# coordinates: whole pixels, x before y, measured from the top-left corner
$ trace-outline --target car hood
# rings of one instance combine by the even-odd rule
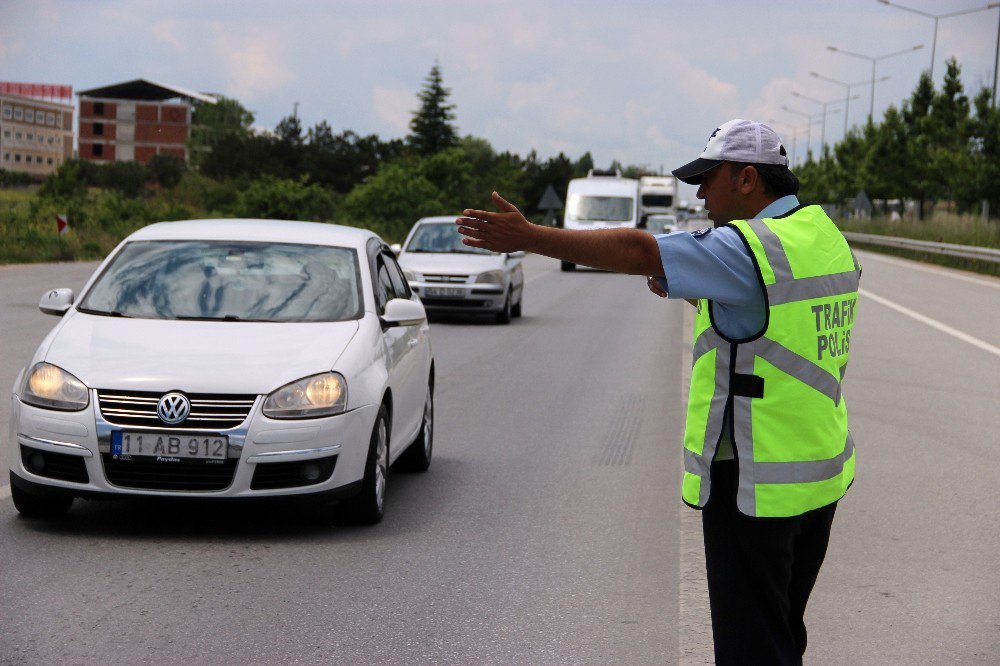
[[[303,323],[210,322],[118,318],[74,312],[63,321],[45,354],[45,360],[70,372],[91,388],[145,391],[183,390],[192,392],[265,394],[287,383],[309,375],[330,370],[358,331],[359,322]]]
[[[400,265],[409,270],[422,273],[465,274],[475,274],[490,270],[503,269],[505,256],[501,254],[480,255],[476,254],[444,253],[403,253],[399,258]]]

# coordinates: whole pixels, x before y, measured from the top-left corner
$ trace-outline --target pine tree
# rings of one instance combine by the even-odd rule
[[[423,88],[418,95],[421,104],[419,109],[414,112],[410,125],[411,133],[407,140],[411,147],[420,155],[432,155],[457,143],[457,131],[452,122],[455,118],[454,110],[455,106],[446,102],[452,91],[443,86],[439,64],[435,64],[430,71]]]

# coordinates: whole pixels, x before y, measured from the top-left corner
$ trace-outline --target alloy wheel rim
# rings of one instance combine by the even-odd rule
[[[376,452],[377,457],[375,471],[376,478],[375,480],[376,502],[380,512],[383,508],[386,484],[387,456],[387,429],[384,419],[379,421],[377,439],[378,437]]]
[[[432,395],[429,389],[425,404],[423,434],[425,454],[429,457],[432,445],[433,425],[433,406]]]

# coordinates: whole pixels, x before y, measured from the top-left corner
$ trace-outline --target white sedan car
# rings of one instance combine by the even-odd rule
[[[520,317],[522,312],[524,280],[522,264],[524,252],[499,254],[465,245],[455,223],[456,217],[424,217],[415,223],[402,247],[399,261],[413,290],[418,293],[429,312],[489,313],[494,315],[498,323],[508,324],[512,317]]]
[[[410,289],[390,249],[377,235],[365,230],[315,223],[256,220],[198,220],[149,225],[126,238],[96,270],[76,303],[71,289],[55,289],[42,296],[41,310],[62,317],[14,382],[9,436],[11,489],[16,509],[28,516],[49,517],[68,511],[75,497],[138,496],[233,498],[292,496],[312,500],[340,500],[357,522],[376,523],[383,516],[388,468],[395,462],[417,471],[427,470],[432,456],[434,363],[424,307]]]

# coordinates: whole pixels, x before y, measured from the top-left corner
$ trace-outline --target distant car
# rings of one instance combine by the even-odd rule
[[[54,516],[68,511],[75,497],[130,496],[237,498],[289,496],[312,500],[342,500],[356,521],[373,524],[383,517],[388,466],[397,461],[419,472],[428,468],[432,456],[434,363],[424,308],[410,290],[391,250],[371,231],[315,223],[255,220],[199,220],[153,224],[126,238],[90,277],[77,304],[71,289],[47,291],[40,302],[41,311],[62,317],[14,383],[10,431],[11,491],[16,509],[27,516]]]
[[[652,214],[647,216],[646,221],[646,229],[649,233],[656,234],[660,234],[669,233],[678,230],[678,222],[676,217],[671,214]]]
[[[517,252],[500,254],[464,245],[455,223],[456,216],[425,217],[417,221],[409,233],[399,256],[399,262],[412,288],[420,297],[428,312],[490,313],[494,315],[498,323],[507,324],[514,317],[521,317],[522,311],[524,280],[522,263],[525,252]]]

